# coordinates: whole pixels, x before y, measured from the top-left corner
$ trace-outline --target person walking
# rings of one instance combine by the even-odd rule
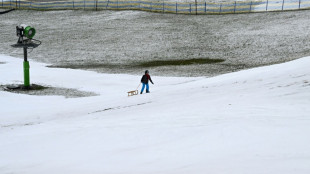
[[[148,83],[149,81],[153,84],[154,84],[149,74],[149,72],[150,71],[146,70],[144,75],[143,75],[141,79],[142,87],[140,94],[142,94],[144,90],[145,86],[146,88],[146,93],[147,93],[151,92],[149,91],[149,87]]]

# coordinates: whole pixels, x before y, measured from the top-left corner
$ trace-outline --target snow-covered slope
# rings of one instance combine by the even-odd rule
[[[176,78],[151,76],[156,85],[151,85],[151,93],[127,98],[127,91],[134,90],[139,84],[141,76],[102,74],[78,70],[45,68],[46,65],[30,61],[31,69],[31,82],[42,85],[76,89],[94,92],[101,95],[91,97],[75,98],[67,98],[60,96],[36,96],[0,91],[0,173],[33,174],[65,174],[69,173],[80,174],[112,174],[116,173],[133,174],[204,174],[208,173],[217,174],[272,174],[276,173],[287,174],[308,174],[310,170],[310,67],[310,57],[306,57],[291,62],[232,73],[210,78]],[[22,83],[22,60],[6,56],[0,56],[0,70],[0,85]]]

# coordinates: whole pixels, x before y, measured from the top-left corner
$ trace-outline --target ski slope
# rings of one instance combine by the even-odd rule
[[[100,74],[95,72],[67,69],[47,68],[45,64],[30,61],[31,83],[94,92],[97,96],[77,98],[66,98],[62,96],[42,96],[11,93],[0,90],[0,173],[29,174],[130,174],[269,174],[308,174],[310,170],[310,67],[310,56],[290,62],[231,73],[211,78],[201,77],[194,78],[176,77],[162,77],[154,76],[150,68],[150,74],[155,84],[150,86],[151,93],[127,98],[127,91],[134,90],[138,85],[141,77],[122,74]],[[0,55],[0,85],[15,84],[22,84],[22,59]]]

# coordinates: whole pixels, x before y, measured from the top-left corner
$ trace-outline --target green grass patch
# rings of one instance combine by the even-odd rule
[[[201,64],[209,64],[220,63],[226,61],[223,59],[214,59],[204,58],[201,58],[197,59],[180,59],[162,60],[157,60],[139,63],[138,66],[145,67],[149,67],[166,66],[182,66],[186,65]]]

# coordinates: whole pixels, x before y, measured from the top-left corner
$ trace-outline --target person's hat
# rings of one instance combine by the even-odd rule
[[[146,69],[145,74],[149,73],[148,69],[147,71]]]

